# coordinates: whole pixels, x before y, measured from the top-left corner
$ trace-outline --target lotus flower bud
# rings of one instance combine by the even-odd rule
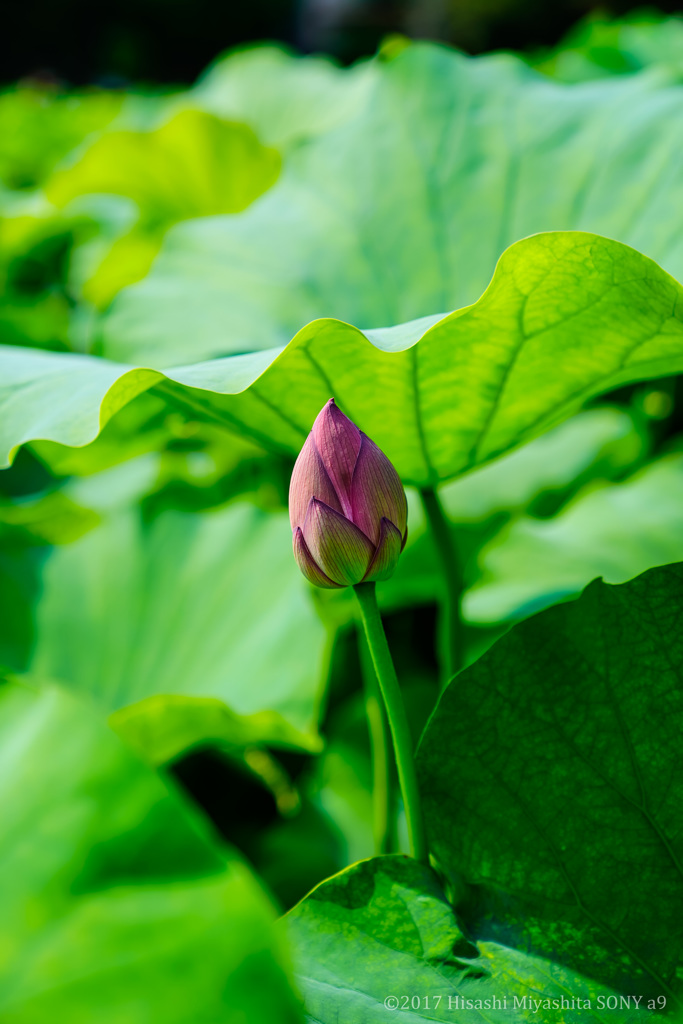
[[[407,537],[407,502],[398,473],[383,452],[344,415],[331,398],[319,414],[294,466],[289,493],[289,507],[295,557],[302,572],[311,583],[324,588],[339,588],[359,583],[389,579],[392,574]]]

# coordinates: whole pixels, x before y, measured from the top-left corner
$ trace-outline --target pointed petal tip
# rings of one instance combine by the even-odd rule
[[[359,429],[351,419],[341,411],[333,396],[324,405],[316,417],[312,426],[311,431],[314,435],[318,432],[323,424],[330,421],[336,426],[337,430],[351,430],[360,445],[361,433]]]
[[[368,582],[384,581],[390,578],[396,567],[402,548],[403,539],[400,530],[388,518],[382,517],[380,525],[380,535],[378,544],[363,581]]]
[[[342,589],[341,585],[330,579],[320,568],[307,547],[301,528],[297,527],[293,532],[293,549],[295,558],[302,573],[309,582],[316,586],[326,589]]]
[[[304,520],[302,525],[304,530],[310,518],[320,513],[323,509],[327,510],[332,507],[331,505],[316,496],[312,496],[308,503]]]
[[[337,407],[334,398],[330,398],[314,421],[311,432],[318,454],[335,491],[344,514],[350,518],[351,506],[350,490],[353,474],[361,447],[361,433],[355,424]]]

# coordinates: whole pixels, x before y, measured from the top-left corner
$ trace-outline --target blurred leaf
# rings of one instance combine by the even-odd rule
[[[121,289],[145,277],[148,272],[159,249],[163,235],[162,228],[152,232],[137,228],[117,239],[107,248],[100,261],[88,268],[82,288],[82,298],[98,308],[104,308]]]
[[[237,427],[266,447],[297,454],[320,407],[334,394],[342,408],[391,458],[405,482],[423,486],[445,480],[483,464],[564,420],[591,397],[630,382],[674,373],[683,368],[682,288],[653,262],[619,243],[582,233],[560,232],[528,238],[509,248],[499,263],[493,281],[477,304],[441,319],[433,318],[390,329],[365,332],[334,320],[316,321],[302,330],[284,351],[252,353],[161,372],[126,367],[100,359],[0,348],[3,383],[0,392],[2,447],[7,453],[26,440],[42,437],[73,445],[88,443],[112,414],[142,391],[163,380],[168,394],[200,415]]]
[[[0,301],[0,344],[25,345],[41,349],[46,349],[59,351],[67,348],[69,317],[68,307],[62,296],[51,294],[40,298],[13,298],[9,301]]]
[[[325,749],[315,762],[307,782],[306,791],[309,796],[326,816],[337,833],[340,855],[333,870],[338,871],[347,864],[371,855],[374,849],[373,838],[372,770],[370,758],[369,738],[362,683],[358,676],[351,675],[348,682],[354,687],[352,693],[337,707],[327,714],[325,724]],[[355,631],[351,643],[356,646]],[[349,665],[343,664],[344,669],[348,672]]]
[[[195,745],[211,743],[240,747],[256,744],[296,747],[315,752],[321,745],[312,734],[298,731],[279,712],[266,710],[250,714],[236,714],[221,700],[211,698],[159,695],[149,697],[113,713],[109,719],[109,724],[140,756],[159,764],[168,762]]]
[[[29,200],[16,203],[9,209],[4,208],[0,223],[0,344],[25,345],[64,351],[69,348],[68,333],[71,308],[66,286],[68,255],[77,235],[85,230],[78,218],[70,219],[57,214],[40,199],[33,197]]]
[[[320,134],[351,117],[366,99],[373,75],[372,64],[360,64],[348,70],[339,69],[329,59],[317,56],[295,58],[279,46],[261,45],[239,50],[218,58],[207,70],[188,96],[189,100],[200,104],[203,108],[224,119],[248,123],[266,144],[278,147],[290,146],[299,140]]]
[[[192,751],[173,763],[171,770],[210,817],[226,841],[242,853],[284,908],[289,908],[323,879],[339,870],[346,863],[334,823],[316,808],[300,788],[309,765],[313,763],[309,754],[291,750],[267,750],[262,747],[229,748],[222,744],[220,749],[205,748]]]
[[[34,607],[39,591],[40,569],[40,558],[35,550],[27,551],[15,544],[15,534],[8,535],[7,530],[0,530],[0,670],[18,668],[26,664],[34,641]]]
[[[173,228],[148,279],[118,297],[103,328],[103,354],[119,361],[168,366],[283,344],[310,320],[329,316],[367,328],[386,327],[474,303],[484,290],[505,247],[540,230],[589,229],[633,246],[683,280],[683,237],[671,212],[683,206],[683,180],[676,172],[676,127],[683,117],[683,88],[665,87],[658,78],[636,76],[570,87],[546,79],[509,54],[472,59],[445,49],[421,44],[407,47],[392,60],[372,63],[364,83],[357,71],[347,72],[350,93],[362,85],[357,113],[293,151],[276,186],[243,215],[195,221]]]
[[[293,906],[323,879],[335,873],[346,861],[335,823],[304,797],[301,808],[291,816],[281,819],[270,828],[258,831],[250,852],[250,862],[254,864],[259,874],[272,892],[276,893],[282,906],[287,909]]]
[[[495,942],[480,942],[477,947],[466,939],[431,869],[408,858],[394,856],[361,861],[320,885],[283,919],[292,945],[296,971],[309,1019],[322,1024],[370,1024],[387,1020],[393,1010],[398,1018],[412,1022],[465,1020],[486,1023],[537,1020],[539,1008],[546,1024],[574,1024],[605,1019],[596,1006],[598,995],[607,996],[610,991],[550,961],[526,955]],[[627,1019],[648,1019],[632,1010]],[[615,1021],[623,1021],[627,1015],[614,1015]]]
[[[168,508],[191,512],[220,506],[235,497],[247,495],[264,509],[286,507],[289,482],[293,460],[277,456],[218,425],[197,420],[183,410],[170,407],[163,396],[146,391],[121,409],[105,426],[94,442],[82,448],[72,448],[49,441],[32,442],[31,451],[52,476],[94,478],[92,489],[87,482],[70,481],[69,493],[82,503],[101,504],[103,473],[121,466],[121,477],[116,473],[109,474],[123,492],[129,493],[130,477],[137,475],[132,465],[139,466],[147,487],[133,487],[136,498],[143,498],[143,514],[148,520]]]
[[[226,122],[205,112],[187,109],[178,113],[159,127],[148,131],[113,131],[101,134],[72,165],[57,172],[46,186],[47,197],[58,206],[87,193],[111,193],[128,197],[138,205],[143,221],[151,225],[167,224],[184,218],[239,211],[273,183],[277,176],[280,162],[277,152],[262,145],[248,126]]]
[[[281,509],[287,506],[289,483],[294,460],[273,455],[246,439],[211,424],[184,419],[178,414],[170,414],[176,417],[175,421],[167,424],[175,429],[176,436],[170,440],[161,456],[157,486],[145,499],[143,510],[146,516],[154,516],[168,507],[184,511],[197,511],[225,504],[234,497],[248,495],[253,502],[266,509]]]
[[[117,116],[123,104],[124,94],[93,89],[88,92],[61,93],[55,89],[25,83],[0,93],[0,181],[7,187],[13,189],[33,188],[41,184],[61,160],[93,132],[103,128]]]
[[[147,272],[165,231],[173,223],[188,218],[240,211],[274,183],[279,173],[280,159],[277,152],[262,145],[247,125],[227,123],[203,111],[186,109],[177,113],[157,129],[145,131],[113,131],[101,134],[72,165],[57,172],[46,185],[47,197],[59,207],[86,194],[111,193],[130,198],[139,208],[139,220],[134,230],[114,243],[91,278],[83,285],[84,297],[100,305],[105,304],[122,286],[140,278]]]
[[[483,548],[479,555],[480,574],[464,599],[465,614],[470,621],[492,622],[525,616],[578,592],[593,578],[601,575],[608,583],[621,583],[653,566],[683,560],[683,455],[671,455],[656,461],[622,483],[605,486],[597,484],[578,496],[557,515],[547,520],[523,516],[515,520]]]
[[[52,550],[42,572],[42,593],[36,611],[36,645],[27,671],[38,679],[57,679],[77,692],[89,696],[107,711],[120,711],[113,721],[118,731],[152,761],[163,761],[199,741],[270,742],[317,749],[318,698],[326,637],[291,552],[291,533],[286,514],[268,515],[245,503],[204,515],[165,512],[145,528],[135,509],[112,509],[101,526],[73,545]]]
[[[61,491],[53,491],[41,496],[7,502],[0,500],[0,532],[3,526],[11,528],[11,541],[14,546],[26,543],[50,545],[68,543],[76,540],[98,524],[99,520],[97,513],[74,502],[68,495]]]
[[[97,1019],[105,1024],[184,1024],[188,1021],[268,1024],[300,1020],[281,953],[271,930],[272,908],[246,868],[233,856],[212,846],[205,827],[173,791],[132,757],[112,734],[77,702],[55,688],[36,694],[10,683],[0,687],[0,721],[3,799],[0,886],[0,1011],[6,1024],[40,1024],[49,1019],[81,1024]]]
[[[679,812],[683,791],[683,772],[679,751],[683,714],[681,618],[683,567],[676,565],[652,570],[632,582],[614,588],[595,581],[578,600],[550,609],[517,626],[446,688],[419,744],[418,767],[431,848],[448,874],[474,886],[476,903],[468,915],[478,936],[499,939],[566,964],[630,994],[665,995],[673,1009],[674,991],[680,991],[680,954],[683,926],[678,908],[683,897],[683,851]]]
[[[572,28],[555,50],[537,57],[530,62],[538,69],[565,82],[581,82],[616,74],[634,73],[653,66],[671,72],[674,81],[680,81],[683,74],[683,20],[679,17],[666,17],[653,8],[629,12],[624,18],[613,20],[595,12]]]
[[[560,507],[588,481],[598,480],[604,483],[638,465],[648,452],[648,441],[630,413],[614,407],[604,407],[584,411],[516,450],[443,486],[439,493],[452,529],[466,587],[478,588],[482,569],[477,555],[482,545],[505,548],[507,534],[506,527],[512,518],[537,507]],[[409,488],[408,499],[410,527],[406,546],[393,576],[377,591],[381,606],[387,610],[433,601],[442,596],[443,576],[419,497]],[[467,595],[464,600],[468,621],[497,621],[508,617],[506,608],[499,614],[492,606],[489,612],[487,597],[480,603]],[[537,555],[531,543],[518,567],[524,578],[532,577]],[[579,590],[600,571],[596,567],[581,581]],[[641,527],[637,520],[631,526],[636,533]],[[591,536],[591,521],[583,525]],[[550,551],[544,551],[544,558],[552,558]],[[651,566],[639,566],[633,574]]]
[[[144,392],[122,407],[103,427],[94,442],[83,447],[75,448],[61,445],[49,440],[32,442],[31,451],[54,477],[80,476],[87,477],[98,474],[113,467],[147,454],[161,451],[183,431],[184,423],[182,418],[169,411],[167,403],[161,398],[149,392]]]
[[[648,441],[641,426],[629,411],[611,405],[584,411],[533,441],[443,487],[440,495],[449,516],[458,522],[479,521],[501,512],[527,508],[541,496],[562,495],[569,489],[578,487],[586,477],[608,479],[621,476],[648,454]]]

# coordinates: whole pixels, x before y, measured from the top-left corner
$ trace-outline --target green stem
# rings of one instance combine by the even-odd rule
[[[390,746],[388,726],[370,650],[365,635],[359,632],[358,638],[360,661],[365,693],[365,707],[370,738],[373,784],[372,790],[373,804],[373,829],[375,853],[379,855],[391,852],[393,845],[393,820],[392,816]]]
[[[445,672],[447,680],[463,667],[465,648],[464,625],[461,612],[461,602],[463,586],[461,571],[451,529],[447,519],[440,499],[435,489],[426,488],[420,491],[421,497],[444,577],[446,593],[444,611],[441,623],[441,640],[445,663]]]
[[[413,744],[407,716],[390,651],[388,646],[377,603],[374,583],[361,583],[354,587],[359,604],[365,633],[385,706],[393,743],[399,782],[405,810],[411,855],[418,860],[428,863],[428,853],[413,753]]]

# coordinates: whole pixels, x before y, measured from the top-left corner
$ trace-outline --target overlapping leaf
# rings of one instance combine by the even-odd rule
[[[609,583],[622,583],[653,566],[683,560],[683,461],[678,453],[664,456],[640,467],[643,451],[636,431],[624,433],[629,418],[622,412],[608,408],[587,411],[513,453],[442,488],[442,499],[451,523],[464,578],[463,613],[468,623],[489,624],[520,619],[580,591],[594,578],[601,575]],[[387,610],[435,600],[444,583],[419,500],[409,501],[410,538],[394,575],[379,592],[380,601]],[[539,514],[534,505],[560,502],[554,514]],[[624,479],[630,464],[633,471]]]
[[[112,131],[101,134],[79,157],[76,162],[54,174],[46,187],[47,197],[59,207],[81,196],[103,193],[125,197],[137,206],[137,218],[131,232],[122,232],[83,287],[84,297],[100,305],[106,304],[121,287],[145,275],[170,224],[188,218],[240,211],[274,183],[279,172],[280,158],[275,150],[263,146],[248,126],[226,122],[202,111],[187,109],[178,112],[152,131]]]
[[[533,65],[543,72],[566,82],[580,82],[616,74],[631,74],[654,66],[665,70],[671,81],[680,82],[683,69],[683,21],[680,16],[666,17],[653,8],[632,11],[620,19],[611,19],[595,12],[572,28],[555,50],[543,54],[532,60]]]
[[[36,636],[30,658],[22,666],[34,678],[58,680],[75,692],[91,698],[105,713],[116,712],[111,723],[144,756],[154,762],[166,761],[194,744],[211,741],[237,745],[265,742],[315,749],[325,633],[291,554],[291,532],[285,515],[262,513],[246,503],[206,515],[165,512],[146,528],[133,508],[110,513],[103,524],[73,544],[53,549],[40,572],[40,592],[33,614]]]
[[[466,1020],[479,1024],[499,1024],[543,1019],[548,1024],[577,1024],[605,1019],[598,1000],[609,997],[609,990],[557,964],[516,951],[495,941],[474,944],[465,938],[431,870],[405,857],[384,857],[358,863],[320,885],[285,918],[308,1018],[321,1024],[372,1024],[394,1017],[410,1022]],[[649,1013],[632,1009],[630,1014],[616,1015],[616,1021],[648,1019]]]
[[[375,70],[373,62],[359,64],[348,70],[342,70],[325,57],[311,56],[295,58],[280,46],[260,45],[238,50],[218,58],[206,71],[185,99],[221,118],[250,125],[260,139],[269,146],[286,149],[300,141],[323,133],[351,117],[366,100]]]
[[[5,187],[11,189],[25,189],[34,188],[42,184],[60,161],[93,132],[101,130],[118,115],[123,104],[123,94],[96,89],[68,94],[37,85],[24,84],[0,93],[0,180]]]
[[[7,1024],[38,1024],[48,1020],[127,1022],[133,1024],[183,1024],[187,1021],[267,1024],[299,1021],[297,1002],[289,986],[284,956],[271,928],[273,912],[254,878],[237,858],[212,846],[205,827],[176,794],[127,752],[111,732],[74,699],[53,688],[38,694],[7,683],[0,686],[0,719],[3,811],[0,850],[0,1013]]]
[[[481,550],[478,556],[480,575],[464,600],[465,615],[472,621],[489,622],[519,618],[579,592],[593,577],[602,576],[608,583],[621,583],[653,566],[683,560],[683,458],[679,455],[670,455],[655,461],[624,482],[606,486],[595,483],[552,518],[546,520],[523,515],[515,520]]]
[[[317,412],[330,396],[387,452],[405,481],[420,486],[447,479],[492,459],[568,416],[590,397],[628,382],[675,372],[683,368],[683,289],[653,262],[623,245],[590,234],[563,232],[531,237],[511,247],[500,261],[491,284],[476,304],[444,318],[363,333],[335,320],[316,321],[303,329],[283,352],[258,352],[161,372],[122,366],[92,357],[64,356],[6,348],[0,351],[2,447],[6,453],[31,438],[47,438],[74,445],[85,444],[97,434],[100,424],[139,392],[160,382],[193,410],[240,429],[266,445],[296,454]]]
[[[679,825],[683,778],[679,750],[683,716],[681,623],[683,567],[676,565],[651,570],[632,582],[614,587],[595,581],[578,600],[550,609],[516,627],[452,682],[443,695],[420,743],[418,766],[432,848],[448,872],[475,887],[469,919],[479,936],[502,939],[634,994],[662,995],[672,1008],[680,996],[682,923],[678,909],[683,898],[683,850]]]
[[[451,527],[464,587],[463,610],[467,621],[481,625],[519,618],[553,602],[555,596],[578,592],[598,575],[606,574],[610,582],[621,582],[656,564],[676,561],[683,556],[683,514],[678,496],[682,481],[678,457],[655,459],[647,469],[640,469],[650,454],[648,433],[639,417],[623,408],[605,406],[585,410],[520,448],[441,487],[440,498]],[[408,488],[409,536],[393,577],[377,591],[381,608],[392,611],[433,601],[443,594],[443,574],[418,493]],[[578,556],[581,542],[590,553],[584,560]],[[626,486],[611,480],[623,481],[626,474],[631,474]],[[329,595],[338,606],[342,594]],[[348,607],[351,616],[354,602],[349,594]],[[627,544],[626,533],[634,538]]]
[[[357,114],[290,153],[280,182],[243,216],[188,223],[173,229],[149,279],[118,298],[103,332],[104,354],[119,360],[167,367],[235,352],[282,345],[311,319],[333,316],[363,328],[389,327],[425,315],[453,310],[475,301],[487,285],[499,256],[509,244],[538,231],[577,229],[593,231],[632,245],[683,279],[683,241],[672,212],[683,204],[683,181],[677,171],[675,129],[683,114],[683,88],[664,85],[658,75],[644,75],[568,87],[539,75],[511,55],[471,59],[444,49],[420,45],[406,48],[395,59],[373,64]]]

